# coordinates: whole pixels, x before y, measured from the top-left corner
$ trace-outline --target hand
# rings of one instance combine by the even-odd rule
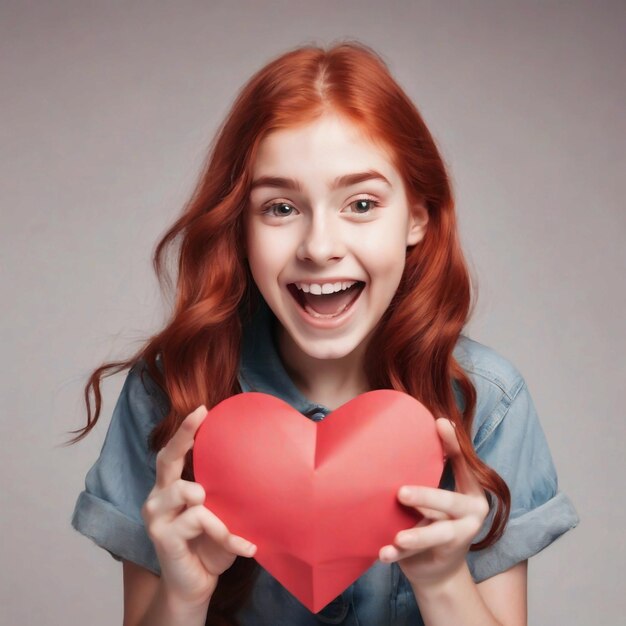
[[[400,487],[398,497],[402,504],[413,507],[425,517],[414,527],[399,532],[394,539],[394,544],[382,547],[379,553],[380,561],[397,562],[412,586],[419,587],[436,585],[451,577],[464,566],[467,552],[474,538],[479,531],[489,511],[489,505],[482,487],[464,459],[456,435],[455,427],[448,419],[438,418],[436,425],[445,453],[451,461],[455,479],[456,491],[419,486]]]
[[[168,443],[157,453],[155,485],[143,506],[141,511],[148,533],[154,544],[161,568],[161,580],[170,598],[178,604],[193,607],[207,605],[217,585],[219,576],[232,565],[237,555],[250,557],[256,552],[256,546],[236,535],[231,534],[223,522],[204,505],[205,491],[201,484],[181,479],[186,453],[193,447],[195,433],[206,416],[207,410],[203,405],[186,417]]]

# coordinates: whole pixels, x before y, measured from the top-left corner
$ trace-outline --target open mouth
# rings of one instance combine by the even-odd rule
[[[297,288],[295,284],[291,283],[287,285],[289,291],[301,308],[313,317],[327,319],[337,317],[349,309],[358,298],[363,290],[366,283],[362,281],[358,281],[347,289],[328,294],[318,294],[307,293]]]

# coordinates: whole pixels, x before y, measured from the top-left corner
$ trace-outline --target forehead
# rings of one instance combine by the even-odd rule
[[[290,176],[304,180],[323,174],[329,179],[347,172],[376,169],[390,179],[398,177],[387,150],[364,135],[360,127],[346,118],[328,112],[314,121],[293,127],[273,131],[261,141],[253,167],[254,178],[267,175],[279,175]]]

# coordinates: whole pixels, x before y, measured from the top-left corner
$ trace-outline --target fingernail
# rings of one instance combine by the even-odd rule
[[[206,415],[207,411],[206,407],[203,405],[199,405],[189,416],[189,418],[194,418],[199,416],[200,415]]]
[[[408,498],[412,493],[412,489],[408,486],[402,486],[399,491],[399,496],[402,498]]]
[[[395,560],[396,550],[391,546],[385,546],[382,550],[380,555],[381,559],[385,562],[391,562]]]
[[[410,539],[410,533],[407,533],[403,531],[397,534],[395,539],[395,543],[401,547],[405,547],[405,542]]]
[[[248,541],[244,539],[240,539],[241,548],[247,552],[253,551],[252,550],[256,547],[253,543]]]

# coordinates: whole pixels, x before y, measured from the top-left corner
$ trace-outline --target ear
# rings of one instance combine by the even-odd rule
[[[428,221],[428,212],[426,208],[421,204],[416,204],[411,207],[411,213],[409,217],[409,228],[407,232],[407,246],[411,246],[416,244],[422,240],[425,234]]]

